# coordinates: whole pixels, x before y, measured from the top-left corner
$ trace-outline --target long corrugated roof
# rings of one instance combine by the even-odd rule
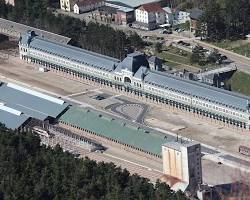
[[[167,141],[161,133],[157,134],[156,132],[152,132],[152,130],[147,130],[143,128],[139,128],[133,125],[123,121],[119,119],[115,119],[109,116],[98,113],[98,112],[82,108],[72,107],[65,113],[61,116],[59,120],[78,127],[91,131],[106,137],[111,138],[120,142],[126,144],[139,148],[147,152],[153,153],[157,155],[161,155],[161,146]]]
[[[160,0],[115,0],[111,1],[106,1],[109,2],[119,2],[132,7],[135,8],[141,5],[154,2],[160,2]]]
[[[31,40],[30,45],[30,47],[53,54],[55,54],[66,58],[70,60],[89,65],[93,67],[100,68],[101,68],[108,71],[112,71],[114,67],[119,61],[120,60],[110,57],[106,56],[92,52],[79,48],[68,45],[61,44],[49,41],[36,36]],[[22,37],[24,40],[20,41],[23,42],[25,39],[25,36],[25,35]]]
[[[12,113],[1,110],[0,111],[0,123],[4,124],[7,128],[12,129],[17,129],[29,119],[30,118],[26,115],[22,114],[20,116],[13,114]]]
[[[10,87],[9,88],[7,84],[2,84],[0,87],[0,101],[4,102],[8,106],[24,113],[29,116],[42,120],[45,120],[48,116],[55,118],[59,115],[68,107],[68,103],[65,103],[61,105],[57,103],[47,100],[38,96],[35,96],[29,93],[14,89],[15,88]]]
[[[149,71],[145,77],[144,80],[149,83],[159,85],[159,86],[171,88],[181,92],[200,97],[208,99],[215,102],[220,103],[231,106],[241,109],[246,110],[248,100],[250,103],[250,97],[242,95],[222,89],[210,86],[200,83],[179,78],[172,75],[168,75],[164,73],[156,72]]]

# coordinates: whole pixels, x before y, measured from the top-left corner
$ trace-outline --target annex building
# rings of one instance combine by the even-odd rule
[[[128,55],[124,60],[120,61],[116,59],[88,51],[68,45],[58,43],[47,40],[38,36],[33,32],[29,32],[21,36],[19,43],[20,58],[28,62],[41,65],[49,69],[67,73],[77,78],[88,80],[127,94],[132,94],[139,98],[148,99],[160,104],[169,105],[182,109],[191,113],[195,113],[236,126],[243,129],[250,130],[250,110],[249,97],[232,92],[206,85],[196,82],[182,79],[166,73],[150,70],[149,63],[145,55],[137,52]]]
[[[0,83],[0,122],[4,124],[8,128],[15,130],[24,127],[31,118],[36,119],[42,121],[48,121],[53,122],[57,120],[68,108],[69,104],[60,99],[38,92],[29,89],[12,83]]]

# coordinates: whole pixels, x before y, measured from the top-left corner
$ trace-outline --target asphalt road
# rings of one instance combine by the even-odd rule
[[[195,43],[197,43],[206,48],[212,49],[216,49],[219,50],[220,53],[226,56],[231,60],[235,62],[232,64],[236,64],[237,68],[240,70],[250,74],[250,58],[237,54],[228,50],[223,49],[207,43],[199,41],[200,40],[194,40]]]

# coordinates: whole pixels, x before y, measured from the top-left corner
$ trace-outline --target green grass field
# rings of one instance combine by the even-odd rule
[[[201,69],[209,68],[213,68],[215,66],[209,64],[204,66],[200,66],[198,63],[194,64],[192,64],[190,60],[191,54],[190,52],[187,52],[179,49],[175,47],[167,47],[167,49],[165,49],[160,53],[157,54],[157,56],[161,58],[167,62],[165,64],[173,68],[180,69],[187,69],[194,72],[198,71]]]
[[[231,86],[232,91],[238,92],[242,94],[250,96],[250,74],[249,74],[242,72],[239,71],[235,73],[228,82],[228,83],[232,85]]]
[[[241,55],[245,56],[250,57],[250,42],[249,42],[246,40],[241,40],[233,41],[225,40],[220,42],[214,43],[213,43],[215,46],[232,51]]]
[[[248,57],[250,57],[250,43],[243,45],[242,46],[233,48],[232,51],[241,55]]]

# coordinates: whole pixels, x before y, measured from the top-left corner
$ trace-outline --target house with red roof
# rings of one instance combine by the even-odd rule
[[[135,10],[135,15],[137,27],[143,29],[147,30],[151,30],[155,29],[158,25],[165,24],[166,20],[166,13],[160,5],[161,4],[155,3],[150,3],[148,4],[144,4],[139,7]]]

